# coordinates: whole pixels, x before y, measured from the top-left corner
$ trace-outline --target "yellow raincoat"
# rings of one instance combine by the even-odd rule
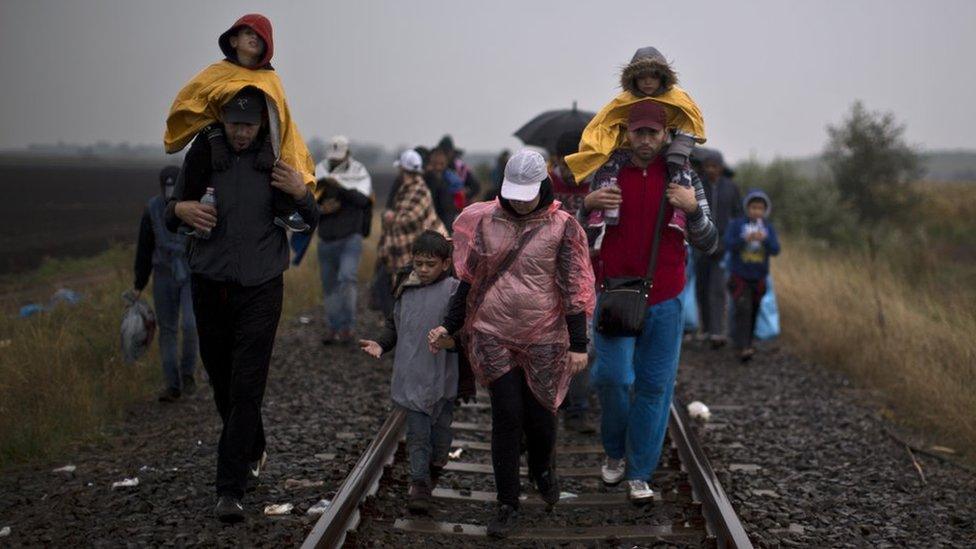
[[[628,91],[623,91],[597,113],[584,130],[582,136],[578,153],[567,156],[565,160],[575,177],[576,181],[581,182],[593,173],[608,160],[611,153],[626,143],[626,125],[630,107],[640,101],[654,101],[664,105],[667,115],[667,127],[693,136],[696,142],[705,143],[704,120],[698,107],[689,95],[676,84],[665,93],[651,97],[639,97]]]
[[[228,61],[220,61],[205,68],[180,90],[171,107],[167,118],[164,145],[167,153],[175,153],[182,149],[206,126],[219,120],[221,107],[246,86],[253,86],[261,90],[267,97],[271,136],[276,156],[300,172],[307,185],[314,187],[315,183],[313,160],[290,114],[281,82],[276,72],[272,70],[254,70],[242,67]]]

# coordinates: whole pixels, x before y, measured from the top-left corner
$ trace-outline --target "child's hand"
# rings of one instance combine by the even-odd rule
[[[359,340],[358,344],[361,350],[374,358],[380,358],[383,352],[381,346],[377,342],[370,340]]]
[[[449,336],[446,328],[442,326],[439,326],[431,330],[430,330],[427,337],[428,341],[428,346],[431,353],[436,353],[441,350],[440,343],[445,338],[449,338]]]

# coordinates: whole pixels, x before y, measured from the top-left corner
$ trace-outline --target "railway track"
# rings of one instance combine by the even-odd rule
[[[399,410],[393,410],[336,494],[328,511],[318,520],[304,542],[303,548],[321,548],[369,546],[474,546],[531,543],[540,544],[581,543],[585,546],[630,546],[641,543],[666,543],[680,546],[753,547],[691,428],[683,407],[675,401],[670,410],[668,437],[662,461],[654,475],[655,501],[638,507],[628,501],[625,487],[605,487],[599,477],[599,466],[603,453],[597,435],[585,436],[560,429],[557,446],[557,473],[560,479],[561,500],[549,513],[528,482],[524,482],[520,526],[507,540],[495,541],[486,537],[484,523],[495,504],[490,457],[490,412],[487,405],[478,403],[466,404],[455,411],[453,455],[433,494],[436,505],[430,516],[412,516],[405,510],[407,478],[403,441],[406,414]]]

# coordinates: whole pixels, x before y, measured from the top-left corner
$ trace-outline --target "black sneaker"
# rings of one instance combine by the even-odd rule
[[[414,514],[426,514],[430,511],[431,488],[429,484],[425,481],[412,481],[409,487],[407,509]]]
[[[512,506],[507,504],[499,504],[494,515],[487,524],[486,532],[488,537],[498,539],[508,537],[517,526],[518,516],[518,510]]]
[[[260,479],[260,475],[266,464],[267,460],[267,452],[262,452],[262,456],[259,460],[249,463],[247,472],[246,491],[251,492],[256,489]]]
[[[182,376],[182,393],[187,396],[191,396],[195,394],[197,390],[197,385],[193,376],[192,375]]]
[[[287,230],[300,233],[308,231],[310,227],[305,221],[301,215],[296,212],[294,212],[286,218],[282,217],[275,217],[274,224]]]
[[[220,496],[214,510],[215,514],[220,521],[227,523],[234,523],[243,521],[245,517],[243,507],[239,498],[231,496]]]
[[[560,495],[558,478],[553,467],[552,467],[535,478],[535,484],[542,500],[547,504],[550,509],[559,501]]]
[[[178,400],[181,396],[181,391],[177,389],[171,388],[166,388],[159,394],[158,399],[159,402],[172,403]]]

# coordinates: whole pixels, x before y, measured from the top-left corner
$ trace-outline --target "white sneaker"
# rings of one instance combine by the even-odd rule
[[[628,488],[628,496],[631,501],[643,501],[652,499],[654,496],[654,491],[649,486],[647,482],[642,480],[627,480]]]
[[[615,459],[606,457],[604,463],[601,468],[601,473],[602,479],[605,484],[612,485],[618,484],[622,480],[625,473],[626,464],[624,459]]]

